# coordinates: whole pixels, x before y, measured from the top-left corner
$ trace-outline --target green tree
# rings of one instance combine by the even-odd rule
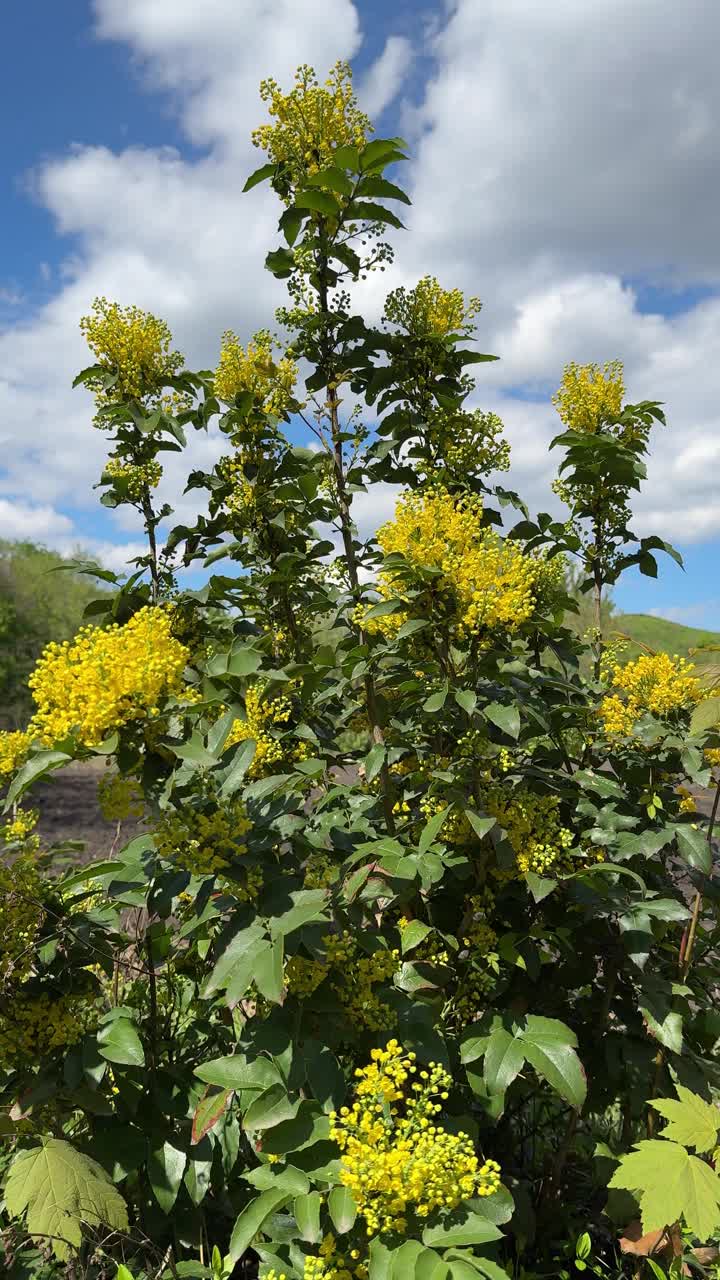
[[[33,703],[26,683],[42,650],[52,641],[60,642],[71,639],[82,624],[84,608],[97,596],[97,588],[77,574],[67,570],[67,563],[58,554],[32,542],[0,540],[0,717],[4,726],[14,728],[26,723],[31,713]]]

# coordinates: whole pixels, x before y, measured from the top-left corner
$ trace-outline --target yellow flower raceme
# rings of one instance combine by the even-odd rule
[[[10,864],[0,864],[0,991],[21,983],[31,972],[36,955],[36,944],[45,916],[45,903],[48,897],[47,886],[29,854],[24,852]]]
[[[103,298],[96,298],[91,313],[81,319],[80,326],[88,345],[105,372],[116,376],[116,382],[106,389],[100,376],[87,383],[100,405],[128,399],[140,400],[156,396],[168,380],[179,373],[184,363],[183,356],[171,349],[172,335],[165,322],[134,306],[122,307]]]
[[[299,999],[304,999],[310,997],[328,975],[328,967],[323,962],[297,955],[293,955],[288,961],[285,968],[285,982],[288,992]]]
[[[248,770],[248,778],[255,779],[278,772],[282,766],[307,757],[309,744],[296,741],[284,741],[273,732],[287,724],[291,717],[292,709],[290,698],[284,695],[268,700],[263,699],[264,686],[260,682],[247,690],[245,697],[246,720],[235,720],[225,744],[225,750],[252,738],[256,744],[255,754]]]
[[[148,489],[155,488],[159,483],[163,473],[160,463],[154,460],[143,463],[130,463],[116,457],[111,457],[105,467],[105,474],[113,480],[120,480],[124,482],[127,488],[127,494],[130,499],[140,501]]]
[[[597,364],[579,365],[573,362],[566,366],[559,390],[552,398],[562,422],[571,429],[585,434],[595,434],[606,418],[619,416],[624,394],[623,363],[616,360],[606,363],[602,370]]]
[[[424,460],[418,465],[424,475],[430,475],[441,466],[461,475],[470,471],[476,474],[487,474],[494,471],[508,471],[510,464],[510,445],[503,435],[504,427],[501,419],[496,414],[479,410],[469,412],[460,410],[453,411],[437,408],[429,417],[424,428],[424,436],[432,448],[436,459],[434,464]]]
[[[0,777],[4,778],[15,772],[25,760],[32,740],[31,735],[25,731],[11,731],[9,732],[0,732]]]
[[[356,1101],[331,1116],[331,1136],[342,1152],[341,1181],[350,1189],[369,1236],[386,1231],[406,1232],[409,1213],[422,1220],[435,1212],[451,1211],[475,1196],[490,1196],[500,1187],[499,1166],[491,1160],[481,1164],[467,1133],[449,1133],[437,1120],[453,1080],[441,1065],[431,1063],[425,1070],[418,1067],[413,1053],[406,1054],[396,1040],[390,1040],[386,1048],[372,1050],[370,1065],[357,1071]]]
[[[273,340],[269,330],[261,330],[248,342],[247,349],[243,348],[235,334],[228,330],[222,336],[220,360],[215,375],[214,383],[217,396],[229,404],[240,392],[251,392],[257,405],[266,414],[283,415],[293,405],[298,366],[288,355],[276,362],[273,357]]]
[[[11,1012],[0,1018],[0,1062],[7,1066],[16,1067],[22,1064],[34,1065],[47,1054],[57,1050],[64,1050],[77,1042],[97,1019],[97,1012],[92,1002],[82,995],[56,995],[43,992],[39,995],[14,999]]]
[[[706,761],[711,768],[716,768],[720,767],[720,748],[707,748],[704,753]]]
[[[144,607],[123,626],[113,625],[105,629],[91,626],[82,629],[73,641],[48,645],[28,682],[37,706],[29,730],[47,746],[73,733],[84,746],[96,746],[107,733],[131,722],[157,714],[161,701],[168,695],[181,692],[183,671],[189,659],[189,650],[172,635],[172,612],[164,607]]]
[[[324,1236],[317,1256],[309,1255],[305,1258],[303,1274],[303,1280],[367,1280],[368,1272],[367,1262],[360,1260],[360,1251],[356,1248],[351,1248],[341,1254],[333,1234],[329,1233]]]
[[[400,967],[400,956],[398,951],[379,948],[370,955],[361,951],[350,932],[345,930],[341,935],[327,935],[323,940],[325,944],[328,964],[331,968],[331,983],[345,1009],[350,1021],[371,1031],[378,1031],[392,1027],[396,1021],[396,1014],[380,997],[374,988],[388,984]]]
[[[420,279],[415,287],[409,290],[402,286],[391,292],[386,300],[384,318],[387,323],[394,324],[415,338],[441,338],[456,333],[467,336],[475,330],[474,321],[482,306],[479,298],[473,297],[466,300],[461,290],[457,288],[450,290],[444,289],[435,277],[428,275]]]
[[[237,799],[225,805],[209,803],[202,809],[182,808],[166,813],[154,834],[155,845],[160,855],[197,876],[215,875],[224,872],[248,851],[244,837],[251,828],[243,802]],[[244,887],[231,882],[234,894],[243,900],[255,898],[259,884],[257,871],[253,868],[248,870],[247,883]]]
[[[1,829],[2,838],[7,843],[25,842],[26,848],[38,849],[39,845],[39,837],[31,835],[39,819],[39,812],[35,810],[26,810],[18,809],[10,820]]]
[[[524,875],[530,872],[541,875],[571,870],[569,854],[574,838],[572,832],[562,824],[559,810],[560,802],[556,796],[540,795],[520,789],[513,791],[498,786],[489,788],[484,797],[485,808],[505,830],[516,857],[518,870]]]
[[[252,144],[266,151],[271,162],[284,165],[293,185],[304,184],[308,177],[331,164],[336,150],[345,145],[363,147],[372,128],[368,116],[359,109],[352,85],[352,72],[347,62],[337,61],[324,85],[320,85],[312,68],[307,65],[300,66],[296,71],[294,88],[285,94],[273,78],[261,81],[260,94],[262,101],[267,103],[272,122],[260,126],[252,132]]]
[[[407,492],[398,502],[394,518],[379,529],[377,538],[384,555],[402,554],[412,578],[417,571],[416,586],[422,586],[428,608],[438,607],[452,618],[461,636],[482,633],[499,628],[511,634],[530,618],[535,607],[538,563],[522,552],[518,545],[482,528],[481,522],[482,504],[479,498],[457,499],[441,487]],[[408,570],[385,567],[379,575],[378,589],[382,598],[402,598]],[[362,622],[367,630],[392,634],[409,616],[404,610]],[[441,571],[428,582],[422,572],[429,570]]]
[[[145,814],[145,805],[142,790],[136,777],[114,773],[104,778],[98,786],[98,797],[101,811],[106,820],[120,822],[130,819],[141,819]]]
[[[626,737],[632,735],[637,720],[646,712],[661,719],[679,711],[689,709],[702,699],[703,693],[699,680],[693,675],[694,665],[675,655],[672,659],[668,654],[660,653],[652,655],[644,655],[624,666],[616,665],[610,675],[611,688],[618,691],[607,695],[600,703],[599,713],[604,723],[606,733],[612,737]]]

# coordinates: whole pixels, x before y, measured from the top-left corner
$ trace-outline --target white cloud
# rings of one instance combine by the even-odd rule
[[[479,366],[477,401],[503,415],[515,452],[510,482],[536,506],[548,507],[556,458],[547,450],[558,423],[550,404],[524,403],[508,394],[517,385],[550,393],[568,360],[624,359],[630,396],[665,400],[671,429],[657,432],[647,492],[638,505],[638,527],[690,542],[720,533],[716,478],[720,432],[720,301],[711,299],[678,316],[642,315],[626,278],[646,273],[658,281],[720,281],[720,262],[714,212],[720,195],[713,143],[720,126],[720,87],[715,68],[720,16],[715,0],[637,0],[631,7],[616,0],[556,0],[543,6],[528,0],[456,0],[432,35],[433,73],[419,108],[402,103],[402,132],[410,132],[415,160],[407,175],[414,199],[395,269],[362,285],[357,297],[377,315],[383,290],[429,271],[486,299],[477,338],[482,349],[502,355],[500,364]],[[249,131],[264,117],[256,83],[268,73],[287,85],[298,62],[311,61],[320,72],[360,48],[363,0],[334,0],[329,22],[326,0],[265,0],[248,22],[247,5],[220,0],[94,0],[98,35],[123,43],[150,87],[165,89],[186,135],[200,149],[193,159],[167,149],[77,147],[37,169],[34,192],[75,244],[54,299],[30,320],[0,332],[0,442],[5,448],[0,500],[35,522],[34,533],[64,547],[73,530],[51,524],[63,506],[92,507],[106,443],[90,426],[92,407],[86,393],[69,391],[71,375],[87,361],[76,323],[97,293],[136,303],[166,317],[192,366],[214,364],[221,330],[233,326],[243,337],[269,320],[284,291],[261,267],[275,236],[276,201],[263,187],[241,196],[245,176],[262,159],[250,144]],[[360,84],[363,100],[375,114],[404,91],[413,56],[430,51],[392,33],[392,6],[388,6],[389,33],[383,51]],[[177,502],[179,520],[192,517],[193,495],[178,500],[183,463],[170,456],[161,495]],[[390,512],[392,496],[384,492],[358,502],[357,521],[366,531]],[[216,435],[191,440],[186,462],[211,466],[221,446]],[[110,516],[108,535],[136,539],[140,533],[131,515]]]
[[[413,59],[413,49],[410,41],[404,36],[390,36],[386,41],[383,51],[369,69],[359,86],[358,97],[362,107],[372,119],[378,117],[383,112],[402,90],[404,81]]]

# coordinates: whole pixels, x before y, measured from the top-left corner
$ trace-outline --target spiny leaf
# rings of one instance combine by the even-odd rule
[[[128,1217],[125,1202],[105,1171],[96,1161],[77,1151],[67,1142],[52,1137],[38,1147],[21,1152],[11,1166],[5,1188],[5,1201],[11,1215],[17,1217],[27,1211],[27,1229],[30,1234],[49,1237],[56,1257],[63,1261],[69,1259],[71,1246],[78,1248],[81,1243],[81,1223],[92,1227],[105,1226],[119,1231],[128,1230]]]

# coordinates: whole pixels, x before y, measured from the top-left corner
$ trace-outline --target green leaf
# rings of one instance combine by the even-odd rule
[[[445,688],[429,696],[427,700],[423,703],[423,710],[430,713],[433,713],[442,709],[445,704],[448,694],[447,685]]]
[[[651,1106],[669,1122],[663,1131],[662,1137],[679,1143],[687,1147],[693,1147],[699,1152],[709,1152],[718,1145],[718,1132],[720,1128],[720,1110],[683,1086],[676,1083],[677,1099],[654,1099]]]
[[[55,1257],[66,1261],[70,1255],[70,1247],[79,1248],[81,1241],[81,1224],[95,1228],[102,1226],[118,1231],[127,1231],[128,1217],[125,1203],[104,1169],[93,1159],[76,1151],[68,1142],[50,1137],[40,1146],[21,1151],[11,1166],[5,1186],[4,1196],[8,1212],[14,1218],[26,1213],[27,1230],[30,1234],[49,1237]]]
[[[705,699],[696,706],[692,714],[690,724],[690,731],[694,734],[699,734],[720,725],[720,696],[714,696]]]
[[[273,937],[285,936],[308,923],[322,921],[327,919],[327,892],[323,889],[297,890],[289,895],[293,904],[284,914],[270,918],[270,929]]]
[[[243,1117],[243,1128],[247,1131],[269,1129],[287,1120],[294,1118],[298,1110],[299,1102],[291,1100],[288,1095],[286,1086],[281,1082],[272,1085],[258,1096],[249,1106]]]
[[[201,1081],[227,1089],[239,1091],[255,1090],[260,1092],[281,1081],[280,1071],[269,1058],[261,1057],[249,1062],[244,1055],[231,1055],[212,1060],[195,1068],[194,1073]]]
[[[336,1186],[330,1192],[328,1198],[328,1208],[331,1219],[338,1234],[345,1234],[351,1230],[357,1217],[357,1207],[349,1189],[344,1186]]]
[[[344,1074],[339,1062],[335,1055],[328,1047],[318,1044],[316,1052],[310,1053],[309,1043],[305,1041],[305,1053],[308,1057],[307,1066],[307,1079],[313,1096],[325,1111],[338,1110],[344,1099],[346,1092],[346,1084]]]
[[[220,790],[220,795],[224,798],[228,798],[235,794],[242,782],[256,753],[257,745],[254,739],[249,738],[240,743]]]
[[[418,843],[418,849],[421,855],[425,853],[432,844],[439,833],[447,818],[452,806],[448,805],[442,810],[431,818],[424,827],[420,835]]]
[[[712,854],[705,833],[698,828],[690,824],[676,824],[675,833],[680,854],[688,865],[708,875],[712,869]]]
[[[301,209],[308,209],[326,216],[335,217],[339,216],[341,209],[340,205],[333,195],[326,191],[318,189],[306,189],[297,193],[295,197],[295,206]]]
[[[261,951],[257,956],[253,975],[255,983],[260,994],[273,1003],[280,1004],[284,988],[284,944],[283,935],[274,938],[271,944]]]
[[[215,992],[231,985],[237,989],[242,988],[239,995],[235,995],[235,999],[240,998],[250,985],[256,959],[263,948],[270,945],[264,935],[263,925],[256,921],[235,935],[216,962],[205,984],[202,994],[205,999],[211,997]]]
[[[374,202],[354,199],[347,209],[348,218],[373,222],[380,222],[388,224],[397,229],[404,229],[404,224],[395,213],[381,205]]]
[[[401,930],[401,949],[403,956],[407,954],[423,942],[426,937],[433,931],[431,926],[419,920],[412,920],[406,927]]]
[[[390,163],[391,159],[400,158],[405,158],[402,154],[401,149],[404,144],[400,139],[375,139],[364,146],[360,154],[360,169],[364,172],[381,163]]]
[[[46,750],[37,753],[21,767],[10,785],[3,807],[3,812],[7,812],[15,801],[39,778],[50,772],[54,771],[71,761],[72,756],[62,751]]]
[[[260,1193],[241,1213],[236,1220],[230,1241],[228,1252],[224,1260],[225,1267],[229,1272],[240,1259],[270,1216],[290,1201],[291,1195],[287,1192],[276,1188]]]
[[[386,747],[382,744],[378,743],[373,746],[363,762],[364,769],[367,782],[371,782],[379,774],[386,759]]]
[[[352,195],[353,189],[353,184],[342,169],[335,166],[330,166],[319,171],[308,178],[308,185],[313,188],[318,187],[322,189],[346,196]]]
[[[300,1239],[311,1244],[322,1242],[323,1234],[320,1225],[320,1213],[323,1201],[323,1196],[315,1190],[294,1200],[293,1211],[298,1228]]]
[[[243,189],[243,193],[247,192],[260,183],[274,175],[276,168],[275,163],[267,163],[257,169],[249,176],[244,185]]]
[[[236,649],[230,654],[227,664],[227,674],[237,677],[244,677],[254,673],[262,666],[263,654],[252,646],[243,646]]]
[[[164,1213],[169,1214],[174,1206],[184,1174],[187,1161],[186,1153],[167,1141],[150,1152],[147,1167],[149,1181],[157,1202]]]
[[[456,703],[470,716],[472,716],[477,706],[477,696],[472,690],[456,690],[454,695]]]
[[[525,1060],[525,1056],[522,1042],[505,1029],[500,1027],[491,1033],[484,1060],[484,1078],[490,1092],[503,1094],[522,1069]]]
[[[118,1017],[102,1026],[98,1032],[97,1039],[98,1052],[107,1061],[117,1064],[133,1066],[143,1066],[145,1062],[144,1050],[138,1032],[130,1018],[126,1017]]]
[[[407,205],[411,205],[412,201],[402,189],[379,175],[372,174],[362,178],[358,188],[358,194],[362,196],[368,196],[399,200]]]
[[[517,740],[520,730],[520,715],[518,709],[515,705],[508,706],[496,703],[492,703],[483,708],[484,715],[507,735]]]
[[[575,1107],[580,1108],[584,1103],[587,1091],[587,1082],[584,1070],[575,1051],[577,1040],[573,1032],[560,1021],[528,1014],[518,1033],[526,1060],[534,1067],[535,1071],[563,1097]]]
[[[661,1140],[646,1140],[638,1143],[633,1151],[622,1158],[608,1185],[612,1188],[622,1188],[633,1192],[639,1199],[644,1234],[659,1229],[683,1217],[690,1231],[704,1241],[713,1235],[720,1224],[720,1179],[707,1163],[688,1153],[680,1144]]]
[[[449,1215],[441,1222],[433,1226],[428,1226],[422,1231],[422,1242],[428,1246],[446,1247],[485,1244],[502,1238],[502,1234],[496,1225],[480,1214],[463,1210]]]
[[[214,1127],[224,1113],[233,1092],[230,1088],[214,1092],[205,1092],[194,1112],[191,1135],[193,1144],[199,1143]]]
[[[496,824],[496,819],[488,816],[481,816],[470,809],[466,808],[464,812],[470,823],[478,838],[483,839]]]

